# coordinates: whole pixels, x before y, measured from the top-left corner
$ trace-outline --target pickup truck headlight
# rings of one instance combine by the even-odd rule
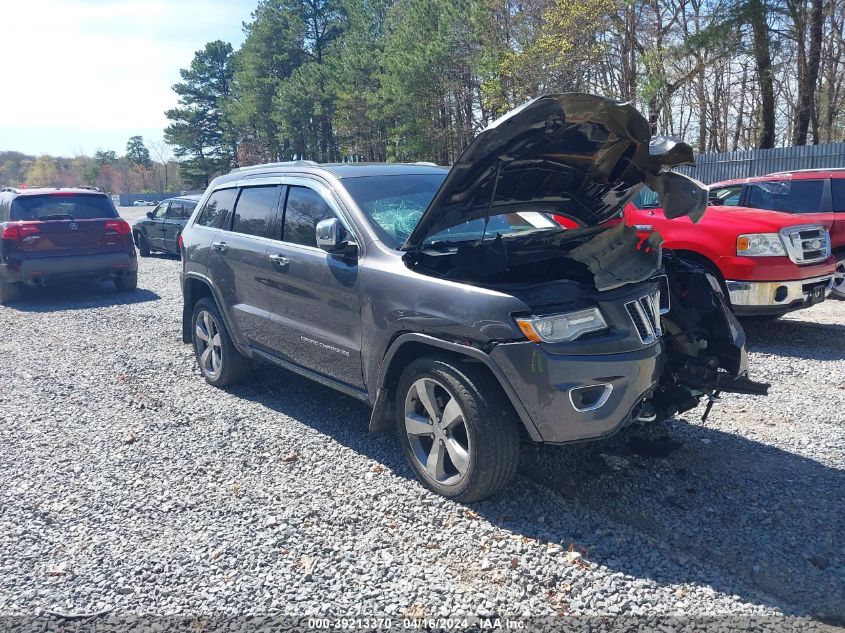
[[[552,343],[572,341],[585,334],[607,329],[607,324],[599,308],[589,308],[589,309],[549,316],[517,318],[516,322],[527,338],[532,341]]]
[[[747,234],[739,235],[736,242],[736,252],[738,256],[786,256],[786,251],[779,235],[775,233],[763,233],[759,234]]]

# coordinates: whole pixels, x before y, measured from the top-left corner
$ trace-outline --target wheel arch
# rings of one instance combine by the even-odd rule
[[[500,387],[506,399],[513,408],[529,438],[538,442],[542,438],[524,406],[499,367],[483,350],[473,347],[423,334],[409,333],[398,336],[389,347],[381,365],[377,382],[377,388],[369,428],[372,433],[391,430],[395,420],[394,401],[395,390],[402,372],[412,360],[430,354],[436,354],[452,358],[460,362],[470,362],[483,369],[491,380]]]
[[[194,307],[199,300],[205,297],[210,297],[217,305],[219,310],[220,305],[213,292],[211,285],[206,280],[195,277],[186,277],[183,282],[183,302],[182,325],[182,339],[183,343],[192,343],[192,338],[191,325]]]

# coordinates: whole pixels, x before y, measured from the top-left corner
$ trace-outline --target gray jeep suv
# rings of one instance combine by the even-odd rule
[[[396,429],[414,472],[428,488],[459,501],[479,500],[504,486],[515,474],[520,440],[563,443],[607,437],[631,422],[666,418],[722,391],[763,394],[768,386],[748,380],[743,331],[724,304],[718,283],[705,271],[661,252],[659,235],[641,244],[635,231],[616,221],[624,204],[647,182],[660,195],[668,216],[699,219],[708,201],[705,187],[666,168],[693,160],[689,146],[651,137],[648,123],[633,107],[590,95],[568,94],[540,97],[503,117],[481,133],[451,169],[422,164],[318,164],[307,161],[261,165],[237,170],[212,182],[183,232],[183,340],[193,344],[203,376],[211,385],[226,386],[246,377],[253,358],[273,362],[372,405],[371,431]]]

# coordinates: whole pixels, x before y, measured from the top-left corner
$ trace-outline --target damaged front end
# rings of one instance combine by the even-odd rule
[[[507,360],[516,375],[519,363],[559,367],[542,390],[534,377],[523,385],[544,395],[536,401],[555,402],[555,389],[569,392],[605,383],[620,410],[625,407],[627,420],[663,419],[695,407],[705,396],[712,402],[723,392],[765,395],[769,386],[748,379],[744,331],[729,310],[717,281],[704,269],[662,251],[659,233],[641,241],[634,229],[620,222],[624,205],[647,183],[657,193],[668,219],[686,216],[697,223],[707,207],[707,187],[668,169],[693,162],[692,148],[682,143],[651,137],[649,124],[633,106],[582,93],[540,97],[510,113],[479,135],[454,165],[404,245],[404,263],[415,272],[503,292],[520,300],[533,311],[527,319],[599,305],[607,317],[607,331],[561,343],[536,342],[541,350],[525,351],[517,344],[500,346],[500,352],[526,356]],[[590,353],[602,356],[575,384],[562,363],[575,363]],[[582,409],[571,402],[573,412],[595,429],[598,409]],[[631,382],[621,375],[625,371],[643,373],[648,366],[648,375]],[[638,358],[636,349],[654,352],[623,366],[621,358]],[[622,387],[640,390],[622,400]],[[552,441],[568,441],[577,437],[557,435]],[[656,280],[662,280],[659,296],[652,291]],[[584,430],[577,438],[600,432]],[[624,297],[627,288],[639,298]],[[600,433],[612,431],[610,420]]]
[[[709,400],[704,417],[705,420],[712,404],[723,392],[756,395],[767,395],[770,384],[749,380],[744,330],[727,306],[718,280],[704,268],[669,254],[664,259],[669,299],[669,309],[662,317],[664,349],[664,363],[658,386],[641,415],[653,415],[660,420],[696,407],[701,398],[706,396]]]

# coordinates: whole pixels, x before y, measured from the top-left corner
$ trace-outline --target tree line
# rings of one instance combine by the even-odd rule
[[[198,186],[234,166],[289,159],[452,162],[478,132],[498,116],[534,96],[550,92],[587,91],[635,103],[657,131],[683,138],[702,153],[845,140],[845,0],[261,0],[244,29],[246,38],[239,50],[219,40],[198,51],[174,88],[180,104],[165,114],[171,122],[164,135],[181,161],[184,180]]]
[[[141,136],[133,136],[127,141],[126,152],[122,157],[112,150],[97,150],[92,157],[81,153],[74,157],[63,157],[46,154],[35,156],[13,151],[0,152],[0,186],[26,187],[70,187],[82,185],[98,187],[102,191],[114,193],[152,193],[183,190],[186,185],[181,176],[180,165],[175,159],[169,146],[163,142],[151,143],[148,148]]]

